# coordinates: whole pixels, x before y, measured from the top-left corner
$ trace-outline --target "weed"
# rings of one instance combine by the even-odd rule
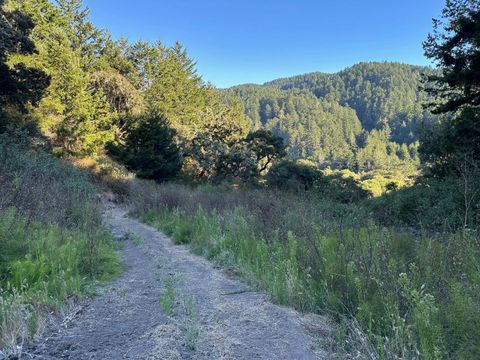
[[[169,315],[170,317],[173,313],[173,307],[175,300],[175,278],[173,277],[167,277],[163,279],[163,285],[165,286],[165,290],[163,294],[161,295],[160,299],[160,303],[165,314]]]
[[[129,232],[127,233],[128,237],[136,246],[140,246],[143,245],[144,241],[142,237],[136,234]]]
[[[96,190],[90,183],[87,174],[41,151],[29,152],[14,144],[6,143],[0,139],[0,213],[0,349],[17,349],[17,343],[34,336],[47,313],[61,309],[70,297],[79,297],[92,292],[92,286],[98,281],[107,280],[118,274],[120,267],[113,240],[107,229],[102,225],[100,209],[96,201]]]
[[[196,351],[198,344],[198,342],[200,331],[197,317],[194,311],[193,304],[193,299],[190,297],[184,297],[184,307],[186,316],[186,320],[184,326],[183,333],[184,331],[184,339],[185,347],[190,351]]]

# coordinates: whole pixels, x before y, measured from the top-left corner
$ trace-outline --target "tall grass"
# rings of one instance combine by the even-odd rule
[[[472,231],[439,234],[414,232],[400,228],[380,226],[365,207],[354,205],[343,205],[324,201],[311,194],[307,197],[276,193],[263,190],[231,191],[208,187],[192,189],[184,186],[171,184],[158,185],[142,183],[133,186],[132,193],[135,214],[145,221],[162,229],[177,243],[188,243],[194,251],[223,264],[234,267],[253,282],[267,290],[278,303],[289,305],[303,311],[326,312],[339,317],[348,316],[361,326],[381,359],[476,359],[480,351],[480,244],[478,234]]]
[[[41,325],[43,315],[59,309],[71,300],[82,296],[88,284],[97,279],[107,278],[118,271],[118,260],[114,251],[112,239],[108,231],[102,224],[100,208],[96,201],[96,191],[89,181],[88,175],[42,151],[34,151],[1,139],[0,144],[0,351],[14,351],[18,343],[33,336]]]

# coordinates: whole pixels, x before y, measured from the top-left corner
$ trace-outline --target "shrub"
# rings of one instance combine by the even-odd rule
[[[291,191],[301,191],[310,190],[324,180],[324,177],[322,173],[316,166],[306,162],[298,161],[283,160],[272,166],[266,177],[268,186],[274,188]]]
[[[369,203],[370,208],[374,211],[376,218],[382,223],[388,225],[417,226],[436,231],[455,231],[464,227],[475,229],[479,227],[480,195],[479,172],[475,172],[464,178],[454,177],[423,179],[422,182],[413,187],[401,189],[385,194]]]
[[[359,181],[349,176],[344,176],[340,173],[335,173],[331,171],[326,171],[327,176],[313,164],[307,161],[298,161],[294,162],[285,160],[278,163],[272,166],[266,177],[267,181],[267,185],[271,188],[299,193],[306,191],[314,191],[320,198],[332,200],[343,203],[349,203],[361,200],[370,196],[370,192],[361,188]]]

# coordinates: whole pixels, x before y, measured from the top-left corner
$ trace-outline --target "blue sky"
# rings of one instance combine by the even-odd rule
[[[131,41],[140,39],[153,41],[159,39],[169,46],[177,40],[184,44],[190,56],[197,61],[198,72],[208,81],[221,88],[242,83],[261,83],[275,78],[315,71],[334,72],[361,61],[395,61],[423,65],[429,62],[424,58],[421,44],[432,27],[431,18],[439,16],[445,0],[135,0],[84,0],[85,4],[91,8],[91,20],[99,27],[108,28],[115,39],[123,35]]]

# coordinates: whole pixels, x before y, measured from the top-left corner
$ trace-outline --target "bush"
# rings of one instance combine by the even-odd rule
[[[88,173],[79,171],[69,164],[61,161],[50,155],[40,150],[32,151],[19,145],[0,139],[0,189],[0,210],[12,207],[16,208],[17,212],[28,219],[48,223],[55,223],[63,227],[70,228],[86,229],[97,226],[102,222],[95,203],[96,197],[96,190],[89,181]]]
[[[435,231],[455,231],[464,227],[475,229],[480,225],[480,191],[480,173],[475,171],[462,177],[448,177],[440,179],[423,179],[422,182],[413,187],[393,191],[371,201],[369,205],[374,212],[377,219],[385,225],[417,226]]]
[[[276,189],[298,193],[306,191],[314,191],[316,196],[322,199],[328,199],[343,203],[349,203],[361,200],[370,196],[370,192],[361,188],[359,181],[351,177],[337,173],[329,172],[327,176],[313,164],[307,161],[289,161],[285,160],[273,165],[266,177],[268,187]]]
[[[274,188],[290,191],[304,191],[313,189],[314,186],[324,181],[324,177],[321,171],[316,166],[305,161],[297,161],[283,160],[273,165],[270,169],[266,177],[268,186]]]

